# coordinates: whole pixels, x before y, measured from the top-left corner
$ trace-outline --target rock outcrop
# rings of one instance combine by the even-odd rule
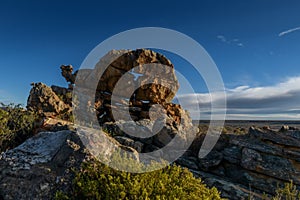
[[[176,77],[173,65],[165,56],[150,50],[143,49],[133,50],[115,50],[111,51],[102,58],[98,62],[93,70],[83,69],[72,74],[73,69],[72,66],[61,66],[63,75],[69,83],[77,85],[84,89],[88,95],[94,92],[89,90],[91,89],[90,84],[94,79],[99,79],[96,91],[95,107],[100,118],[101,115],[101,122],[115,121],[112,111],[113,107],[118,111],[118,115],[124,116],[127,108],[129,107],[130,117],[135,121],[143,119],[150,119],[149,112],[153,105],[160,104],[164,109],[167,115],[172,116],[175,122],[179,124],[181,116],[187,113],[178,105],[171,103],[179,87],[179,84]],[[119,80],[122,82],[118,84],[118,88],[115,87]],[[112,95],[116,96],[112,102]],[[76,77],[76,83],[73,81]]]
[[[30,92],[27,107],[45,113],[57,115],[63,112],[69,112],[72,105],[72,89],[76,84],[83,88],[82,92],[88,95],[95,93],[95,101],[90,103],[92,107],[96,109],[100,124],[116,120],[111,109],[116,109],[120,118],[126,118],[128,106],[130,118],[136,121],[143,119],[151,119],[150,112],[154,108],[157,103],[162,107],[162,111],[167,115],[172,117],[174,122],[178,124],[183,123],[187,123],[191,120],[180,121],[184,118],[188,119],[189,117],[185,110],[182,109],[180,105],[171,103],[179,87],[179,84],[176,77],[173,65],[165,56],[150,50],[142,49],[136,50],[113,50],[100,59],[93,70],[89,69],[81,69],[73,72],[73,65],[61,65],[61,75],[70,83],[69,88],[64,88],[56,86],[48,87],[41,83],[34,84]],[[90,91],[90,82],[95,79],[99,79],[96,91]],[[116,83],[121,80],[126,84],[118,84],[119,88],[115,89]],[[111,100],[114,93],[114,101]],[[80,105],[86,108],[87,105]],[[159,110],[155,113],[162,113]]]
[[[127,84],[121,89],[115,92],[117,96],[126,96],[127,92],[135,85],[142,86],[137,88],[133,95],[133,101],[150,101],[151,103],[170,102],[173,98],[179,87],[177,79],[174,72],[173,64],[163,55],[150,50],[142,49],[136,50],[112,50],[102,58],[96,65],[94,71],[90,71],[90,74],[85,74],[87,80],[93,78],[88,76],[102,75],[96,78],[100,78],[97,90],[99,92],[107,92],[111,94],[114,90],[117,82],[125,75]],[[78,71],[72,74],[74,68],[70,65],[61,65],[62,73],[68,83],[74,84]],[[89,88],[89,83],[82,80],[80,82],[86,85],[86,88]],[[150,83],[149,82],[150,77],[151,78]],[[149,84],[142,84],[144,83],[149,83]]]
[[[22,144],[15,148],[7,151],[0,154],[0,199],[52,199],[57,191],[68,192],[71,188],[72,179],[74,178],[74,169],[79,169],[83,160],[89,160],[94,158],[82,143],[79,137],[80,132],[91,131],[88,129],[81,129],[78,133],[69,130],[65,130],[53,132],[42,132],[27,140]],[[123,148],[132,151],[134,156],[138,154],[133,148],[122,145],[116,140],[100,134],[99,136],[102,143],[99,143],[101,150],[105,150],[107,158],[113,154],[117,148]],[[110,143],[104,141],[105,138],[109,138]]]
[[[170,151],[158,151],[157,153],[159,154],[156,159],[157,160],[163,159],[168,161],[172,161],[176,158],[173,157],[184,151],[188,148],[192,141],[191,132],[197,133],[197,128],[190,126],[179,126],[179,128],[175,128],[172,124],[166,123],[161,126],[156,123],[160,123],[160,121],[153,121],[148,119],[145,119],[135,122],[118,121],[114,122],[107,122],[103,124],[103,129],[107,131],[111,136],[122,144],[131,147],[135,149],[141,153],[147,153],[159,150],[164,147],[169,146]],[[155,128],[158,128],[158,131],[156,132]],[[176,135],[176,140],[173,139]],[[171,121],[173,119],[167,118]]]
[[[127,50],[111,51],[99,61],[94,69],[82,69],[74,73],[71,65],[61,65],[62,74],[70,84],[68,89],[55,86],[49,87],[41,83],[34,84],[28,99],[28,108],[41,113],[45,116],[58,116],[63,113],[70,113],[73,102],[76,106],[95,109],[100,124],[106,132],[105,138],[99,135],[97,147],[105,156],[110,157],[117,147],[132,153],[135,159],[139,161],[139,153],[156,152],[160,154],[164,152],[156,151],[170,144],[175,136],[179,136],[177,142],[173,144],[180,151],[186,150],[176,162],[192,171],[196,176],[201,177],[208,186],[215,186],[222,192],[222,196],[231,199],[261,199],[263,194],[274,195],[276,188],[292,180],[296,187],[300,188],[300,131],[295,128],[284,126],[278,131],[274,131],[270,127],[258,128],[250,128],[248,134],[222,134],[214,149],[203,159],[198,158],[198,153],[206,133],[201,133],[187,150],[187,146],[191,141],[190,135],[197,132],[198,128],[194,127],[188,113],[178,105],[171,102],[179,87],[174,71],[173,64],[164,56],[150,50],[141,49],[132,51]],[[40,131],[53,131],[40,133],[16,148],[1,154],[0,159],[0,198],[11,199],[40,199],[52,197],[57,188],[68,191],[68,185],[73,177],[69,167],[79,167],[82,160],[91,155],[84,148],[78,136],[80,131],[74,132],[70,131],[70,124],[56,119],[46,118]],[[95,93],[95,102],[87,102],[88,105],[76,105],[71,96],[73,88],[78,86],[82,87],[83,96]],[[89,86],[91,81],[100,78],[94,92]],[[115,120],[111,110],[116,109],[119,117],[125,116],[123,120]],[[122,77],[127,84],[121,85],[119,89],[115,91],[115,87]],[[126,112],[129,110],[131,120],[126,120]],[[168,158],[172,160],[173,152],[169,152]],[[81,129],[81,131],[92,132],[92,130]],[[114,93],[117,98],[112,98]]]
[[[179,147],[186,147],[190,142],[190,138],[197,132],[197,128],[193,127],[191,119],[187,111],[183,110],[180,105],[171,103],[171,102],[179,88],[179,84],[176,77],[173,65],[165,56],[147,49],[140,49],[136,50],[114,50],[109,52],[98,62],[93,70],[86,69],[82,69],[73,73],[73,66],[61,66],[62,74],[69,83],[76,87],[80,87],[80,94],[78,94],[79,104],[74,107],[82,110],[78,120],[90,122],[88,113],[95,108],[97,114],[99,123],[105,127],[105,123],[117,122],[113,125],[129,127],[133,128],[130,135],[123,131],[116,140],[130,145],[134,148],[139,145],[137,149],[143,153],[154,149],[158,149],[169,144],[172,139],[176,136],[180,139],[180,144],[175,144]],[[134,133],[147,134],[139,129],[139,124],[148,128],[149,134],[156,132],[157,134],[152,137],[148,135],[148,141],[152,140],[154,144],[138,145],[134,142],[129,142],[133,137],[138,138],[139,136],[134,136]],[[87,98],[95,92],[95,100],[94,104]],[[91,83],[97,79],[95,91],[91,91]],[[158,126],[159,122],[164,125]]]
[[[55,192],[59,189],[67,192],[70,188],[70,181],[72,181],[73,176],[71,169],[79,169],[81,162],[86,156],[83,146],[79,138],[75,133],[68,130],[53,132],[42,132],[35,136],[27,140],[22,144],[14,149],[1,153],[0,158],[0,199],[50,199],[54,197]]]
[[[275,191],[278,187],[283,187],[283,183],[292,181],[300,189],[300,131],[296,130],[285,129],[285,132],[279,131],[274,131],[270,129],[262,129],[251,127],[248,134],[240,135],[230,134],[222,135],[215,147],[204,159],[198,159],[196,154],[197,150],[182,158],[177,161],[180,164],[187,167],[193,171],[195,175],[200,177],[210,186],[216,186],[222,192],[222,196],[231,199],[248,199],[250,195],[254,199],[261,199],[263,194],[274,195]],[[200,143],[194,144],[197,148]]]
[[[73,72],[73,66],[71,65],[61,65],[61,75],[67,80],[65,81],[72,83],[70,84],[74,84],[75,82],[76,76],[76,72],[74,75]]]
[[[46,116],[50,116],[53,115],[55,116],[64,113],[70,112],[71,110],[71,106],[63,101],[52,89],[52,88],[42,83],[34,83],[29,95],[27,102],[27,107],[29,110],[33,110]]]
[[[173,98],[179,87],[174,71],[172,63],[164,56],[158,53],[156,53],[150,50],[140,49],[133,51],[121,50],[117,51],[115,50],[110,52],[102,58],[95,68],[96,71],[101,71],[107,64],[108,59],[114,59],[108,66],[101,77],[97,89],[102,92],[108,92],[112,93],[115,89],[116,83],[126,74],[126,80],[127,85],[123,85],[124,88],[120,88],[120,90],[116,91],[115,95],[120,96],[126,96],[127,92],[132,88],[129,87],[139,86],[136,91],[132,94],[133,102],[138,101],[149,101],[152,103],[170,102]],[[143,84],[148,83],[150,84]]]

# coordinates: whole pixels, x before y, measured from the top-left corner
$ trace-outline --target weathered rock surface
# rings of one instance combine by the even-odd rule
[[[121,119],[138,121],[144,119],[149,119],[154,120],[162,114],[166,114],[171,117],[173,122],[178,125],[183,124],[185,126],[191,122],[189,115],[180,105],[171,103],[172,99],[180,86],[175,75],[173,64],[164,56],[151,50],[141,49],[135,50],[113,50],[106,54],[96,65],[94,69],[81,69],[73,73],[73,65],[61,65],[61,75],[71,84],[68,89],[56,86],[48,87],[41,83],[34,84],[28,99],[27,107],[44,114],[47,116],[56,115],[67,112],[70,112],[72,104],[72,91],[74,84],[80,87],[79,104],[75,103],[75,107],[81,109],[86,109],[87,113],[95,108],[100,124]],[[95,79],[99,82],[96,91],[91,91],[90,83]],[[122,79],[125,83],[118,85],[122,88],[115,89],[116,83]],[[95,94],[95,101],[91,102],[89,98],[91,94]],[[82,117],[84,121],[89,115]],[[115,97],[112,102],[112,92]],[[159,109],[156,109],[157,104]],[[116,111],[113,114],[112,110]],[[80,103],[84,102],[84,105]]]
[[[60,190],[65,192],[69,192],[74,175],[72,169],[79,169],[82,162],[87,159],[94,159],[94,158],[82,143],[82,136],[80,139],[78,134],[83,134],[86,136],[92,135],[94,138],[95,134],[90,129],[86,128],[82,128],[76,133],[69,130],[66,130],[54,132],[42,132],[27,140],[22,144],[15,148],[0,154],[0,199],[50,199],[54,197],[56,191]],[[137,151],[130,147],[122,145],[112,138],[110,138],[101,134],[98,134],[99,137],[97,141],[99,142],[98,151],[102,153],[105,151],[108,159],[116,149],[116,147],[126,149],[127,152],[131,151],[138,161]],[[142,144],[135,142],[134,147],[140,149]],[[109,139],[109,143],[105,141]]]
[[[190,144],[193,136],[197,131],[197,128],[190,125],[185,126],[181,125],[179,128],[175,128],[172,124],[165,123],[165,121],[158,120],[154,121],[148,119],[144,119],[136,122],[130,121],[124,121],[108,122],[103,125],[103,129],[107,132],[111,134],[114,138],[122,144],[131,147],[135,149],[139,152],[144,153],[150,152],[156,149],[159,149],[168,145],[173,146],[177,150],[184,150],[188,148],[188,144]],[[172,140],[175,136],[177,137],[176,141]],[[171,140],[174,143],[170,144]]]
[[[85,157],[84,149],[80,140],[73,132],[66,130],[65,131],[53,132],[42,132],[35,136],[27,140],[22,144],[14,149],[1,153],[0,160],[0,199],[51,199],[58,188],[68,191],[73,175],[71,172],[71,167],[79,168],[82,161]]]
[[[51,88],[54,93],[61,98],[62,101],[66,104],[70,106],[72,106],[72,89],[68,88],[61,87],[53,85],[52,84]]]
[[[72,74],[73,66],[61,66],[62,74],[72,85],[76,76],[75,86],[80,86],[81,96],[80,94],[81,102],[85,102],[84,95],[96,94],[94,105],[101,123],[117,120],[113,114],[112,109],[116,110],[118,116],[124,120],[132,119],[136,121],[143,119],[149,119],[151,114],[148,112],[157,104],[161,105],[167,114],[173,117],[175,122],[179,124],[181,119],[186,113],[179,105],[173,104],[171,102],[179,87],[179,84],[176,77],[173,65],[165,56],[150,50],[142,49],[136,50],[114,50],[109,52],[98,62],[93,70],[86,69],[82,69]],[[90,83],[97,80],[98,84],[96,91],[91,91],[91,87]],[[117,89],[115,86],[120,80]],[[114,99],[111,98],[114,93]],[[129,112],[127,111],[129,106]]]
[[[98,91],[113,92],[116,83],[126,73],[127,83],[123,91],[123,89],[116,91],[115,95],[120,96],[126,96],[127,89],[129,91],[130,87],[139,86],[133,95],[135,100],[139,101],[143,100],[153,102],[151,103],[169,102],[172,100],[179,87],[177,79],[175,75],[172,63],[164,56],[151,50],[141,49],[132,51],[130,50],[112,50],[99,61],[95,68],[96,75],[100,72],[109,64],[105,71],[102,74],[98,87]],[[147,83],[151,80],[149,84],[145,85],[142,83]]]
[[[44,115],[54,115],[54,116],[62,113],[66,113],[71,111],[71,107],[60,99],[58,95],[49,87],[42,83],[34,83],[29,95],[27,102],[27,108],[31,110],[33,110]]]
[[[71,65],[61,65],[61,75],[67,80],[65,81],[72,83],[70,84],[74,84],[76,78],[76,74],[77,73],[73,74],[73,66]]]
[[[300,141],[299,139],[300,131],[295,130],[285,129],[285,132],[279,131],[274,131],[270,129],[262,129],[251,127],[248,134],[240,135],[228,134],[222,135],[214,149],[203,159],[198,159],[195,151],[191,154],[182,157],[187,161],[182,163],[182,159],[176,162],[193,170],[194,174],[200,177],[210,186],[216,186],[222,192],[222,196],[231,199],[248,199],[250,195],[255,199],[261,199],[263,194],[274,195],[277,188],[282,187],[283,183],[291,181],[300,189]],[[193,145],[199,146],[199,140],[198,143]],[[198,170],[195,166],[195,163],[198,167]]]
[[[131,88],[137,85],[142,87],[138,87],[137,91],[133,91],[132,96],[134,96],[134,100],[140,101],[142,100],[149,101],[153,103],[170,102],[173,98],[179,87],[179,85],[174,71],[173,64],[164,56],[151,50],[141,49],[136,50],[112,50],[102,58],[96,65],[95,69],[91,71],[85,69],[72,73],[74,68],[70,65],[61,65],[62,74],[68,83],[69,82],[74,85],[77,75],[80,75],[79,80],[76,80],[81,86],[85,85],[86,88],[90,88],[89,84],[89,80],[99,79],[99,83],[97,89],[98,92],[106,92],[110,93],[114,92],[114,94],[121,97],[127,95]],[[121,77],[126,78],[126,85],[122,88],[116,91],[114,91],[116,84],[120,79]]]
[[[30,138],[25,142],[17,147],[2,154],[2,159],[9,162],[9,164],[12,168],[13,171],[24,169],[30,169],[30,166],[41,163],[46,163],[50,161],[54,156],[62,145],[62,144],[71,133],[68,131],[60,131],[58,132],[42,132],[39,134]]]

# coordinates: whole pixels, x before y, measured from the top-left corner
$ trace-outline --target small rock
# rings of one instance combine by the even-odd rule
[[[68,140],[67,139],[67,143],[74,151],[78,151],[80,149],[80,145],[79,145],[72,141]]]
[[[220,164],[223,158],[223,154],[217,151],[214,151],[214,150],[210,152],[205,158],[199,159],[198,160],[198,164],[199,168],[205,171],[209,170],[209,168],[214,167]]]
[[[289,126],[287,125],[285,125],[281,127],[280,132],[285,132],[290,130]]]
[[[182,166],[187,167],[189,169],[198,170],[199,168],[197,164],[196,165],[197,159],[193,157],[188,158],[190,157],[182,157],[178,159],[177,158],[176,163],[177,163]]]
[[[49,183],[45,183],[40,185],[40,189],[43,191],[49,188]]]
[[[134,144],[133,148],[137,150],[137,152],[141,153],[143,149],[144,144],[142,142],[138,141],[137,140]]]

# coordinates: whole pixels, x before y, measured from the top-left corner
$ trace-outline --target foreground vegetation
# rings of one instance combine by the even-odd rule
[[[6,105],[0,103],[1,108],[0,109],[0,148],[1,152],[15,147],[20,144],[28,138],[32,136],[33,136],[34,132],[35,123],[38,118],[38,116],[33,112],[25,110],[21,105],[12,105],[14,104]]]
[[[73,190],[71,194],[64,194],[59,191],[56,195],[56,199],[125,199],[129,200],[146,199],[191,199],[189,200],[198,199],[221,199],[220,195],[216,188],[209,189],[200,179],[194,177],[192,173],[186,169],[174,165],[166,167],[166,168],[150,172],[138,174],[134,174],[115,170],[100,163],[85,163],[82,168],[77,174],[73,182]]]
[[[276,190],[276,195],[271,199],[274,200],[300,200],[300,192],[293,183],[292,181],[288,183],[285,183],[285,186]],[[265,199],[267,199],[266,197]]]
[[[192,173],[187,169],[174,165],[158,170],[141,174],[134,174],[115,170],[101,163],[89,162],[91,163],[84,163],[80,171],[77,171],[72,184],[72,192],[68,194],[65,194],[59,191],[56,194],[55,199],[75,200],[76,199],[111,199],[134,200],[147,200],[158,199],[156,200],[167,199],[216,200],[221,199],[220,194],[215,187],[209,188],[199,179],[194,177]],[[261,199],[268,200],[300,200],[300,192],[292,182],[285,184],[282,188],[278,187],[276,191],[276,195],[272,197],[265,195]],[[249,199],[253,199],[250,193],[249,195]]]
[[[199,179],[194,177],[192,173],[188,169],[173,165],[167,167],[159,170],[140,174],[134,174],[115,170],[101,163],[89,162],[91,163],[84,163],[80,171],[77,172],[72,184],[72,192],[68,194],[58,191],[55,196],[55,199],[75,200],[76,199],[122,199],[131,200],[146,199],[150,200],[155,199],[159,200],[164,199],[194,199],[200,200],[204,199],[209,200],[216,200],[221,199],[220,194],[215,187],[209,188]],[[268,200],[300,200],[300,192],[292,182],[284,184],[285,186],[276,190],[276,195],[272,197],[265,195],[261,199]],[[250,193],[249,195],[249,199],[253,199]]]

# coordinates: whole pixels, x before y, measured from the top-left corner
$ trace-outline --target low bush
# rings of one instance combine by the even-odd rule
[[[288,183],[285,183],[285,186],[276,190],[276,195],[271,199],[274,200],[299,200],[300,198],[300,192],[293,183],[292,181]]]
[[[35,123],[38,118],[38,116],[33,112],[28,111],[23,108],[19,105],[15,105],[11,104],[9,105],[5,105],[1,103],[0,114],[0,150],[3,151],[14,147],[20,144],[25,140],[30,137],[34,134],[33,130],[35,125]]]
[[[64,194],[61,192],[56,192],[56,199],[122,199],[126,200],[151,199],[187,199],[191,200],[196,199],[221,199],[219,193],[216,188],[207,188],[205,184],[202,183],[200,179],[194,177],[192,173],[186,169],[175,165],[169,166],[162,169],[150,172],[136,174],[125,172],[115,170],[103,164],[93,162],[95,163],[85,163],[80,171],[76,173],[76,176],[73,182],[73,190],[71,194]]]

